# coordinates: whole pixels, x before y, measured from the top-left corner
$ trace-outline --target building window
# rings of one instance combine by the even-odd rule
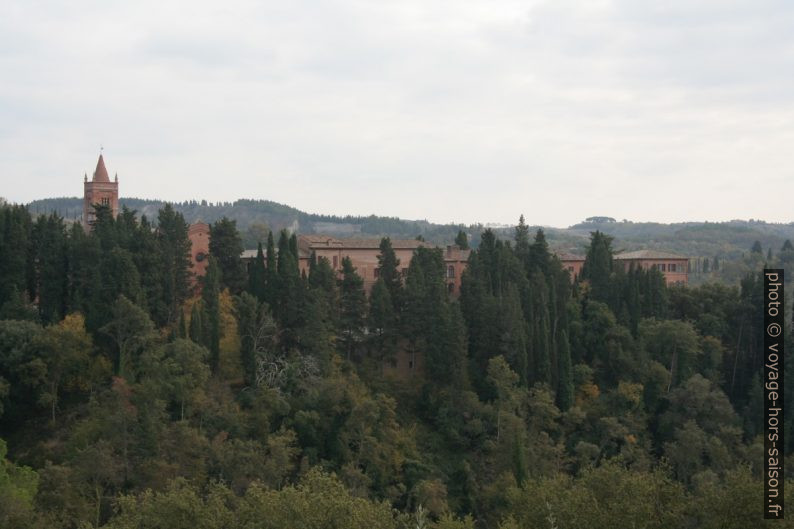
[[[659,265],[661,266],[661,270],[662,272],[666,271],[666,265],[664,264]]]
[[[374,274],[374,278],[377,279],[380,277],[380,269],[378,268],[376,268],[373,270]]]
[[[102,198],[101,199],[101,204],[104,206],[109,206],[110,202],[110,199],[106,197]]]
[[[456,278],[455,277],[455,270],[454,266],[450,265],[447,268],[447,278],[452,279]]]
[[[672,263],[670,264],[669,265],[668,270],[671,272],[676,272],[676,264]]]
[[[332,266],[335,271],[338,267],[338,256],[333,256],[333,264]]]

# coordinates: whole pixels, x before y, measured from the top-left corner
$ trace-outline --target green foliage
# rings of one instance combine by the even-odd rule
[[[597,230],[591,234],[591,241],[582,271],[582,278],[589,281],[592,298],[598,301],[605,302],[611,298],[610,283],[613,269],[612,256],[612,244],[613,238]]]
[[[0,439],[0,524],[4,527],[19,527],[28,526],[35,518],[33,511],[33,503],[38,487],[39,475],[28,467],[16,465],[6,459],[7,451],[6,441]]]
[[[402,282],[400,268],[400,261],[396,256],[389,238],[385,237],[381,241],[379,250],[378,261],[379,278],[383,280],[388,290],[393,303],[394,303],[395,310],[399,311],[401,299],[401,288]]]
[[[368,299],[350,259],[335,271],[326,259],[312,259],[307,276],[299,273],[296,235],[282,231],[277,240],[262,225],[249,235],[262,244],[247,279],[229,283],[222,256],[235,276],[240,237],[233,222],[220,215],[214,227],[215,250],[199,296],[191,287],[185,220],[174,207],[163,207],[156,226],[126,208],[114,219],[107,208],[97,207],[97,221],[89,233],[52,215],[32,220],[24,209],[0,205],[0,404],[0,424],[10,449],[0,442],[0,525],[12,527],[362,527],[471,529],[475,527],[762,527],[754,498],[763,448],[758,437],[762,396],[759,372],[763,341],[761,275],[740,275],[735,286],[666,287],[660,272],[611,265],[611,230],[626,230],[624,223],[589,223],[594,228],[586,280],[573,284],[549,248],[559,242],[557,230],[532,230],[521,220],[517,230],[468,229],[458,242],[474,245],[458,299],[448,292],[443,252],[421,246],[409,262],[399,263],[388,239],[382,239],[379,274]],[[782,247],[774,262],[785,263],[792,248],[754,235],[765,247]],[[731,269],[731,260],[719,258],[720,274]],[[23,248],[9,257],[9,244]]]
[[[220,358],[221,322],[220,305],[221,271],[217,261],[214,256],[210,256],[206,273],[203,279],[202,295],[203,307],[207,318],[201,322],[206,324],[204,330],[206,338],[206,345],[210,353],[210,365],[213,372],[217,372],[219,366]]]
[[[155,326],[146,312],[123,295],[121,295],[113,306],[112,319],[99,331],[110,336],[115,343],[117,354],[115,361],[117,375],[131,380],[136,378],[138,359],[142,353],[156,338]]]
[[[246,286],[246,272],[241,257],[243,246],[241,237],[237,229],[236,221],[223,217],[210,226],[210,239],[209,246],[210,254],[216,261],[219,271],[219,282],[221,289],[227,288],[234,294],[238,293]]]
[[[358,344],[362,342],[366,309],[366,298],[363,286],[363,280],[357,273],[349,257],[344,257],[342,261],[342,277],[339,285],[340,297],[340,321],[341,337],[340,342],[341,348],[348,360],[354,352]]]
[[[673,480],[662,471],[644,472],[627,470],[615,464],[607,464],[598,468],[585,471],[580,479],[574,480],[567,476],[561,475],[530,481],[524,488],[512,490],[509,495],[509,510],[513,521],[505,523],[502,528],[510,527],[510,523],[517,523],[519,527],[550,527],[610,529],[616,527],[639,527],[664,529],[684,526],[686,499],[684,488]]]
[[[248,292],[262,302],[266,301],[266,284],[267,272],[265,263],[265,259],[261,242],[258,245],[256,258],[251,266],[248,279],[249,279]]]
[[[182,305],[189,296],[190,292],[191,265],[190,258],[191,243],[188,237],[188,226],[182,214],[175,212],[171,204],[166,204],[158,215],[157,241],[161,266],[163,273],[161,286],[165,311],[163,323],[176,321]]]

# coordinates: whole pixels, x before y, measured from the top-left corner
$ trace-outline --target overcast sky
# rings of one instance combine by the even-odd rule
[[[214,1],[113,0],[91,1],[5,0],[0,3],[0,195],[18,203],[51,196],[81,196],[83,172],[92,173],[102,143],[109,173],[119,172],[121,195],[169,200],[263,198],[319,213],[388,215],[442,222],[514,222],[522,212],[532,224],[567,226],[593,214],[638,221],[722,220],[749,217],[788,222],[794,219],[794,1],[668,0],[494,1],[448,0]]]

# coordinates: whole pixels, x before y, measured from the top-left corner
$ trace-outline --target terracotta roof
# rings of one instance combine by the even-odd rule
[[[314,250],[331,248],[342,250],[379,250],[382,238],[350,238],[340,239],[323,235],[302,235],[298,237],[299,254],[301,258],[309,258]],[[462,250],[454,245],[439,247],[430,243],[413,239],[391,239],[391,244],[394,250],[415,250],[420,247],[433,248],[439,248],[445,251],[445,260],[467,260],[471,250]]]
[[[688,259],[687,257],[667,252],[663,252],[654,250],[637,250],[639,251],[625,252],[621,253],[614,256],[615,259],[622,260],[645,259]]]
[[[568,253],[564,253],[560,252],[561,253],[556,253],[557,257],[562,261],[585,261],[585,256],[582,256]]]
[[[93,182],[110,182],[108,172],[105,166],[104,160],[102,154],[100,154],[97,165],[93,175]]]
[[[370,239],[347,239],[343,241],[343,247],[347,248],[368,249],[379,249],[381,241],[381,238],[372,238]],[[431,247],[433,246],[425,242],[412,239],[403,240],[397,239],[392,239],[391,244],[394,249],[415,249],[423,246],[427,247]]]
[[[188,229],[188,233],[201,232],[209,232],[209,224],[199,221],[189,225]]]
[[[320,235],[301,235],[299,238],[299,246],[307,249],[322,248],[369,249],[379,249],[382,238],[355,238],[337,239],[333,237]],[[391,239],[391,244],[394,249],[415,249],[422,246],[430,247],[434,246],[425,242],[412,239]]]

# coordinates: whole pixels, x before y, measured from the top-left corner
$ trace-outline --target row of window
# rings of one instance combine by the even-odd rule
[[[670,272],[679,272],[681,271],[676,263],[670,263],[668,264],[664,263],[659,264],[655,264],[651,268],[658,269],[663,272],[667,271]]]

